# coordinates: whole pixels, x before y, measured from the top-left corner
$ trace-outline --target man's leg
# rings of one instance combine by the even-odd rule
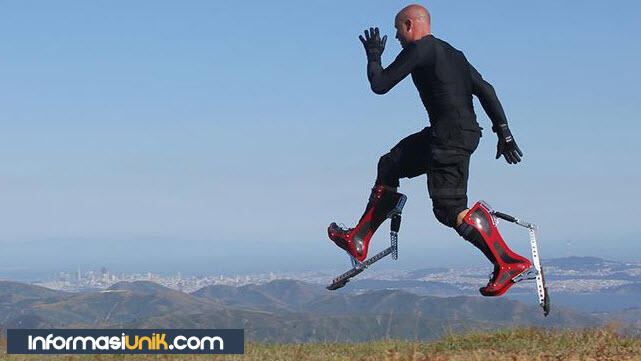
[[[467,210],[467,186],[469,167],[469,161],[472,153],[459,148],[447,147],[433,146],[430,153],[427,185],[429,194],[433,204],[433,211],[438,221],[449,227],[454,228],[459,224],[459,215]]]
[[[361,262],[366,258],[369,242],[374,233],[383,222],[392,215],[400,210],[406,198],[403,194],[397,192],[400,178],[410,178],[426,173],[427,135],[427,128],[422,131],[411,135],[403,139],[393,148],[379,159],[377,170],[377,177],[366,208],[357,225],[353,228],[343,229],[335,223],[330,224],[328,231],[329,238]]]
[[[497,296],[505,292],[512,284],[512,278],[530,267],[530,262],[509,249],[498,232],[489,213],[484,211],[478,202],[472,209],[468,209],[466,195],[470,152],[454,149],[437,149],[432,150],[432,157],[428,174],[428,189],[433,202],[433,207],[436,218],[442,223],[456,230],[458,234],[478,248],[494,266],[493,276],[488,284],[479,290],[484,296]]]

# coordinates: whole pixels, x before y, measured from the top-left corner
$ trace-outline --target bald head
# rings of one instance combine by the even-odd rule
[[[431,33],[430,23],[431,24],[430,14],[427,9],[422,6],[415,4],[404,7],[396,16],[395,21],[395,26],[397,30],[396,37],[404,48],[409,43],[417,40]]]

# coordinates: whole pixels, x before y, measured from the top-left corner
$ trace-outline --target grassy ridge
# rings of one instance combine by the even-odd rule
[[[6,355],[3,348],[0,352],[0,360],[30,361],[35,360],[138,360],[146,361],[157,360],[225,360],[262,361],[342,361],[355,360],[388,361],[493,360],[523,361],[528,360],[641,360],[641,339],[622,337],[611,329],[605,328],[577,331],[554,331],[533,328],[505,330],[490,333],[471,333],[463,335],[450,335],[437,342],[423,342],[390,340],[361,343],[317,343],[277,345],[273,344],[247,343],[244,355],[81,355],[74,356],[68,355],[44,357],[40,355]]]

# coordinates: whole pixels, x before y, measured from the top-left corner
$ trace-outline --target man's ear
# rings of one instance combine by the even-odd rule
[[[409,32],[412,26],[411,18],[410,20],[409,18],[405,20],[403,24],[405,26],[405,30],[408,32]]]

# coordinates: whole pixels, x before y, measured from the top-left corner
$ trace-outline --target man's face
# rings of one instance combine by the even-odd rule
[[[408,21],[403,21],[397,17],[395,20],[395,24],[396,32],[395,38],[399,41],[402,47],[405,48],[407,44],[411,41],[410,32],[411,27],[408,23]]]

